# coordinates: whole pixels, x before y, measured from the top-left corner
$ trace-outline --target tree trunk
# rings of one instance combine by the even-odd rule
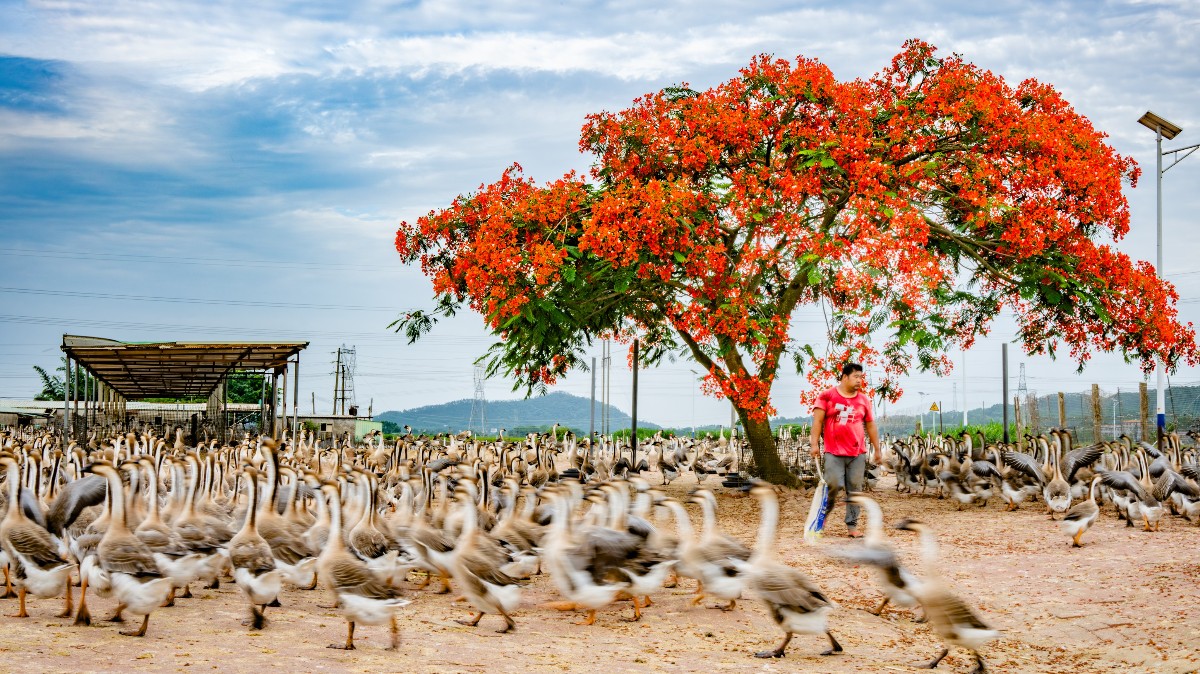
[[[756,421],[752,419],[742,410],[737,411],[745,432],[754,460],[753,475],[769,482],[791,488],[797,488],[801,486],[798,478],[786,468],[779,456],[775,439],[772,434],[770,424],[768,420]]]

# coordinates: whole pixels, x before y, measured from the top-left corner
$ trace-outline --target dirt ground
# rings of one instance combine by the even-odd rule
[[[816,654],[828,646],[822,637],[796,636],[782,660],[757,660],[751,653],[775,646],[781,636],[762,606],[749,596],[731,613],[688,605],[694,582],[658,594],[640,623],[625,622],[631,611],[627,601],[601,612],[594,626],[575,625],[583,616],[538,607],[557,598],[549,577],[536,577],[526,588],[515,634],[495,635],[500,619],[487,615],[476,629],[453,622],[468,612],[450,596],[413,591],[413,603],[402,611],[402,650],[389,653],[387,627],[359,627],[356,652],[330,650],[327,644],[344,640],[346,624],[335,611],[317,607],[330,601],[325,593],[286,589],[281,598],[284,608],[268,609],[268,628],[257,633],[240,626],[246,612],[241,594],[231,582],[155,612],[145,639],[120,636],[117,625],[98,619],[93,627],[77,628],[57,615],[62,600],[31,600],[29,619],[0,617],[0,671],[91,672],[139,671],[306,672],[412,672],[727,671],[902,672],[940,652],[938,639],[908,611],[890,612],[881,618],[867,612],[881,599],[867,570],[845,566],[821,554],[822,547],[848,544],[839,506],[819,547],[804,546],[800,534],[809,499],[799,491],[783,497],[779,551],[784,561],[807,572],[840,606],[829,622],[847,652],[827,659]],[[883,507],[891,539],[915,565],[916,541],[911,534],[890,530],[891,523],[910,516],[932,524],[940,536],[943,575],[1004,635],[983,651],[993,672],[1200,672],[1200,528],[1168,516],[1157,534],[1126,528],[1108,508],[1077,550],[1034,503],[1015,513],[1003,512],[998,498],[986,507],[955,512],[953,502],[896,493],[886,478],[874,494]],[[722,488],[712,476],[707,481],[718,494],[723,530],[750,544],[759,518],[754,500]],[[968,653],[955,649],[938,670],[964,673],[973,666]],[[89,602],[94,618],[109,615],[114,601],[94,599]],[[681,497],[696,481],[687,474],[667,488]],[[4,600],[0,612],[16,613],[16,600]]]

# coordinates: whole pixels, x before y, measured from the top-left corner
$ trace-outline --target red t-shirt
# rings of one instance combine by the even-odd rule
[[[848,399],[838,391],[836,386],[820,394],[814,407],[826,411],[822,435],[824,442],[824,452],[840,456],[856,456],[866,452],[865,431],[865,422],[874,420],[872,406],[869,398],[861,392]]]

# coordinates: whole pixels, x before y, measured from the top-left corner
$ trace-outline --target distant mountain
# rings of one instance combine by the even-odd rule
[[[520,400],[488,401],[485,407],[485,434],[489,435],[501,428],[506,429],[506,433],[533,428],[550,428],[555,422],[585,436],[588,430],[591,399],[562,392],[553,392],[544,396]],[[442,404],[425,406],[402,411],[388,411],[375,415],[374,420],[394,423],[400,426],[409,425],[417,432],[457,432],[467,429],[470,422],[473,399],[463,399]],[[630,428],[631,416],[610,404],[609,409],[610,427],[614,429]],[[603,406],[597,401],[595,415],[595,428],[599,430]],[[638,428],[659,429],[656,424],[640,419]],[[474,430],[480,429],[477,421]]]

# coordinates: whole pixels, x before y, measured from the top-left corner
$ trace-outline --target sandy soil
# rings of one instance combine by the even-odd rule
[[[631,613],[628,601],[601,612],[595,626],[575,625],[582,615],[538,607],[557,597],[548,577],[537,577],[527,586],[515,634],[495,635],[500,619],[487,615],[477,629],[456,624],[468,611],[451,596],[413,591],[414,602],[402,612],[403,650],[387,652],[387,627],[359,627],[356,652],[331,651],[325,645],[345,639],[345,623],[335,611],[317,606],[330,603],[325,593],[285,589],[282,608],[268,610],[269,625],[262,633],[249,632],[240,624],[246,613],[241,594],[231,582],[153,614],[148,635],[140,640],[116,634],[120,626],[99,620],[91,628],[76,628],[57,616],[62,600],[31,600],[29,619],[0,617],[0,671],[112,672],[117,671],[241,672],[290,671],[568,672],[727,671],[903,672],[939,653],[939,640],[908,611],[890,612],[881,618],[867,613],[881,599],[867,570],[847,567],[820,554],[821,547],[848,544],[839,507],[820,546],[804,547],[799,536],[809,498],[798,492],[784,496],[779,550],[784,561],[804,570],[841,605],[829,621],[847,653],[825,659],[816,654],[828,646],[822,637],[796,636],[783,660],[756,660],[751,653],[774,646],[781,636],[761,605],[748,596],[733,612],[688,607],[694,583],[660,593],[639,624],[624,621]],[[1168,516],[1158,534],[1127,528],[1107,510],[1076,550],[1034,503],[1015,513],[1001,512],[1001,502],[956,513],[952,502],[895,493],[886,479],[876,493],[889,524],[907,516],[930,522],[940,534],[943,573],[1004,635],[983,651],[994,672],[1200,672],[1200,528]],[[758,519],[755,501],[717,486],[722,528],[750,544]],[[966,673],[972,664],[968,653],[955,649],[938,670]],[[915,564],[916,540],[905,532],[889,531],[890,538]],[[113,601],[93,599],[89,603],[96,619],[111,613]],[[668,488],[680,496],[696,482],[686,475]],[[4,600],[0,612],[16,613],[16,600]]]

